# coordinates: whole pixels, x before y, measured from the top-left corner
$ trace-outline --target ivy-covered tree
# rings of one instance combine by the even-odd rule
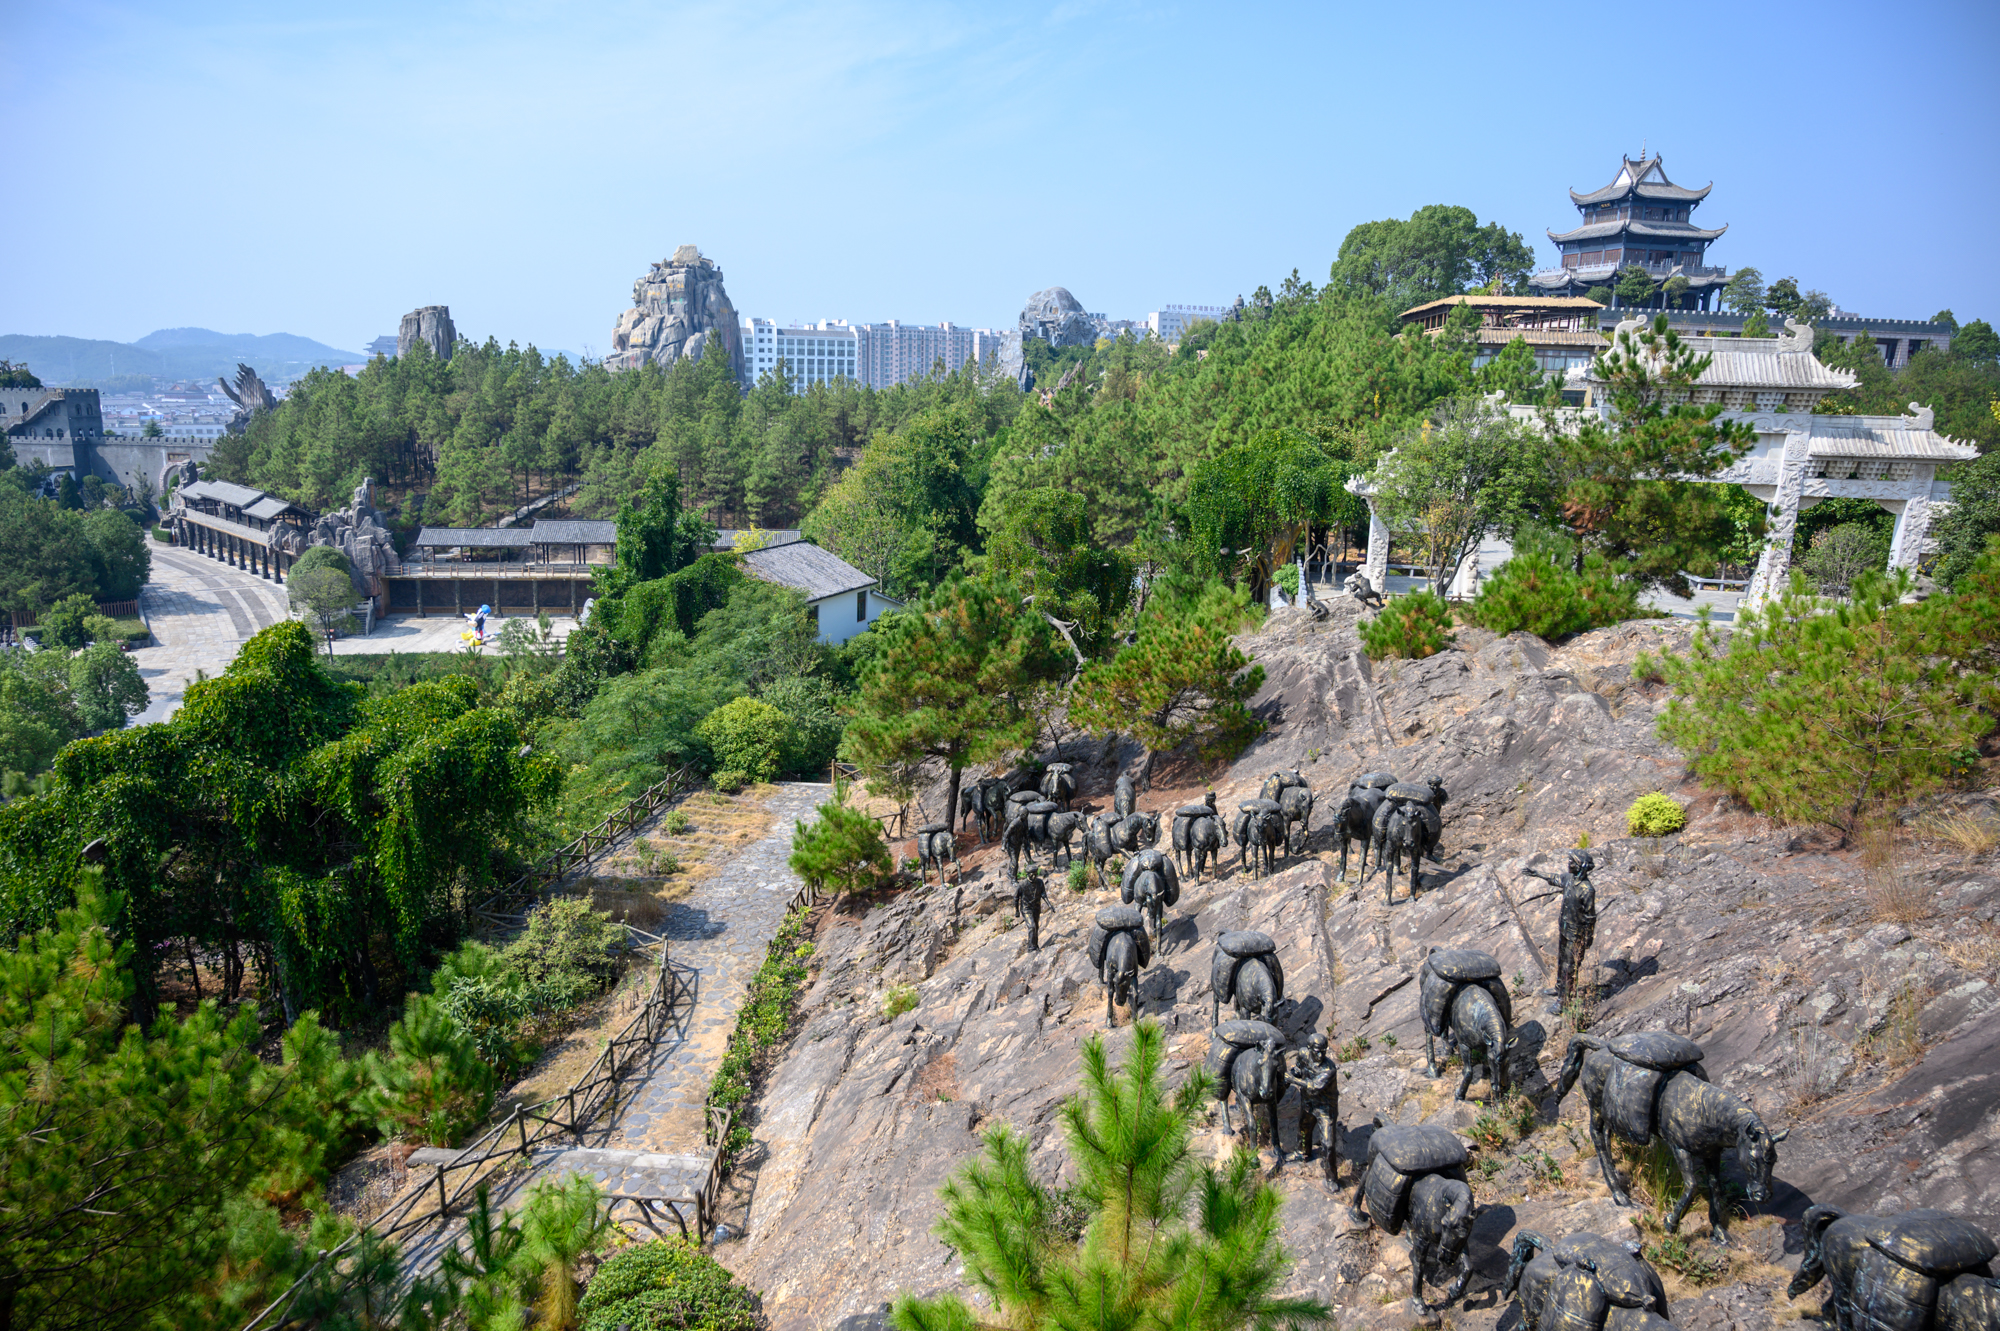
[[[1205,573],[1232,576],[1241,568],[1247,575],[1251,600],[1260,606],[1267,600],[1275,567],[1291,561],[1311,524],[1352,521],[1359,502],[1342,487],[1354,467],[1331,455],[1323,443],[1294,430],[1267,430],[1197,466],[1190,477],[1187,516],[1197,566]]]
[[[1489,533],[1507,532],[1538,510],[1547,491],[1547,437],[1541,429],[1518,422],[1483,400],[1456,400],[1401,438],[1393,451],[1380,460],[1370,475],[1378,515],[1400,537],[1415,544],[1417,557],[1427,567],[1433,589],[1447,588],[1462,565]]]
[[[1193,742],[1204,758],[1235,751],[1264,728],[1246,705],[1262,686],[1265,672],[1236,646],[1232,637],[1250,617],[1243,591],[1230,593],[1217,584],[1191,603],[1153,602],[1140,618],[1136,640],[1108,661],[1091,665],[1080,677],[1070,699],[1071,723],[1098,733],[1124,731],[1133,734],[1148,750],[1139,782],[1146,784],[1157,756]]]

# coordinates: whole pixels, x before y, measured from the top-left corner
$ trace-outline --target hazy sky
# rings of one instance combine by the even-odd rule
[[[763,317],[1011,324],[1027,294],[1060,283],[1092,310],[1132,318],[1166,303],[1223,303],[1296,269],[1318,283],[1352,224],[1452,202],[1521,232],[1550,260],[1544,228],[1576,225],[1565,188],[1596,189],[1645,143],[1682,185],[1716,184],[1697,221],[1731,226],[1710,257],[1827,290],[1842,307],[1885,317],[1999,317],[2000,5],[1984,3],[1481,4],[789,3],[150,3],[0,0],[0,114],[12,164],[4,226],[10,260],[0,331],[130,339],[169,325],[302,334],[354,350],[419,304],[448,303],[462,332],[599,354],[646,265],[693,241],[722,266],[738,311]]]

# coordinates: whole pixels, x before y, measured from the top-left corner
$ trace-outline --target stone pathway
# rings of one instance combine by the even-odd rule
[[[610,1191],[695,1185],[705,1176],[710,1149],[705,1141],[707,1088],[724,1052],[747,990],[800,882],[787,866],[796,825],[831,795],[831,786],[817,783],[783,783],[764,806],[775,821],[769,833],[745,847],[669,909],[661,929],[676,967],[691,967],[697,974],[694,1008],[683,1018],[679,1039],[662,1039],[649,1063],[625,1082],[616,1116],[595,1125],[583,1144],[553,1143],[537,1152],[530,1166],[493,1179],[494,1200],[512,1207],[534,1179],[575,1172],[591,1176]],[[460,1220],[441,1231],[429,1227],[398,1236],[408,1273],[431,1271],[444,1248],[463,1230]],[[632,1219],[629,1206],[618,1213],[622,1222]]]
[[[154,544],[151,578],[138,597],[156,644],[132,653],[150,693],[148,708],[132,720],[132,725],[166,720],[176,711],[198,670],[215,677],[233,660],[242,642],[262,630],[291,617],[286,586],[184,548]],[[378,621],[374,634],[337,639],[335,655],[460,651],[467,622],[454,616],[419,617],[398,615]],[[576,625],[565,617],[550,621],[556,638],[564,638]],[[489,615],[489,640],[506,620]],[[499,654],[490,640],[485,653]]]

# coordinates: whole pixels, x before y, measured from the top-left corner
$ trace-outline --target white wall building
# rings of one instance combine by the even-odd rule
[[[824,321],[817,325],[780,325],[772,320],[751,318],[742,324],[745,379],[753,385],[783,362],[792,375],[796,390],[802,392],[811,384],[842,378],[857,379],[857,361],[860,345],[854,328],[839,321]]]
[[[1222,321],[1230,315],[1231,308],[1224,306],[1184,305],[1169,304],[1147,315],[1143,323],[1153,334],[1168,342],[1178,342],[1186,328],[1198,320]]]
[[[774,320],[751,318],[742,324],[746,380],[753,384],[785,361],[800,392],[812,383],[845,377],[882,390],[929,373],[941,361],[949,373],[970,362],[982,364],[999,353],[1001,335],[991,330],[961,327],[947,322],[936,325],[907,324],[894,320],[885,323],[852,325],[838,320],[802,325],[780,325]]]
[[[855,636],[888,610],[899,608],[902,604],[875,591],[876,581],[829,551],[812,544],[796,540],[747,552],[742,559],[744,569],[758,578],[799,592],[806,597],[807,610],[817,627],[821,641],[834,646]]]

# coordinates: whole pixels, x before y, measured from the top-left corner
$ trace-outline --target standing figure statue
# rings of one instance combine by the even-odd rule
[[[1337,1062],[1329,1052],[1326,1036],[1316,1031],[1307,1036],[1304,1049],[1299,1051],[1290,1074],[1291,1080],[1300,1087],[1302,1096],[1299,1126],[1300,1159],[1310,1159],[1316,1135],[1323,1150],[1322,1165],[1324,1182],[1330,1187],[1336,1182],[1339,1091]]]
[[[1028,945],[1030,951],[1039,951],[1039,923],[1043,909],[1049,898],[1048,888],[1040,873],[1031,871],[1027,877],[1017,883],[1014,895],[1016,919],[1026,918],[1028,928]]]
[[[1594,860],[1588,850],[1576,849],[1569,852],[1566,872],[1559,877],[1531,868],[1524,869],[1524,874],[1561,888],[1563,896],[1559,928],[1557,978],[1555,987],[1543,990],[1544,995],[1553,996],[1547,1011],[1554,1014],[1563,1011],[1575,996],[1583,969],[1583,960],[1593,940],[1596,915],[1595,890],[1588,877],[1594,868]]]
[[[1384,598],[1373,586],[1363,571],[1358,570],[1347,577],[1345,588],[1352,596],[1364,606],[1371,606],[1378,609],[1385,607]]]

